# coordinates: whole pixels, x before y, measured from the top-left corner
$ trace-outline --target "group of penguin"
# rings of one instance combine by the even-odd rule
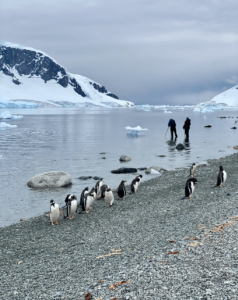
[[[186,181],[185,188],[185,197],[181,198],[183,199],[187,198],[192,199],[193,194],[195,189],[195,184],[197,183],[197,179],[195,178],[194,178],[197,167],[198,166],[194,163],[193,163],[190,169],[190,173],[189,177],[191,176],[193,178],[190,178]],[[223,167],[224,166],[220,166],[220,169],[217,176],[217,184],[214,186],[217,187],[223,188],[225,183],[227,179],[227,174]]]
[[[88,186],[82,191],[79,204],[82,208],[82,211],[84,211],[88,214],[93,204],[96,199],[104,199],[108,207],[111,207],[114,201],[114,196],[113,192],[108,185],[102,183],[103,178],[101,178],[91,190],[90,193]],[[64,218],[74,219],[74,215],[77,211],[78,205],[76,196],[72,194],[68,194],[65,200],[67,212],[67,216],[65,216],[63,212],[59,207],[59,205],[52,200],[50,202],[50,220],[52,225],[58,224],[58,220],[61,212]],[[190,169],[190,173],[189,177],[192,176],[186,181],[185,188],[185,197],[181,198],[183,199],[187,198],[192,199],[197,181],[198,180],[194,177],[197,168],[197,164],[193,163]],[[223,188],[227,179],[227,174],[222,165],[221,167],[217,176],[217,182],[216,186]],[[136,193],[139,188],[142,179],[142,175],[137,175],[132,181],[130,187],[132,193]],[[122,180],[119,186],[116,191],[120,199],[125,198],[126,194],[126,190],[125,185],[126,180]]]
[[[82,191],[79,204],[82,208],[82,211],[84,211],[88,214],[90,209],[92,209],[93,202],[97,199],[104,199],[108,207],[111,207],[114,201],[114,196],[113,192],[108,185],[102,183],[103,178],[101,178],[91,190],[90,193],[88,186]],[[58,224],[58,220],[61,212],[64,218],[74,219],[74,215],[77,211],[78,205],[76,196],[72,194],[68,194],[65,200],[66,206],[67,215],[65,216],[63,211],[60,209],[59,205],[52,200],[50,202],[50,214],[49,212],[50,217],[51,225],[55,225]],[[131,193],[136,193],[139,188],[143,175],[137,175],[132,181],[130,186],[131,190]],[[125,182],[127,182],[126,180],[122,180],[116,191],[120,199],[125,198],[126,194]]]

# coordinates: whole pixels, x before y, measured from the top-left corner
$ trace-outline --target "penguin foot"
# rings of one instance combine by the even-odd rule
[[[220,188],[221,188],[225,187],[221,185]]]
[[[189,199],[193,199],[193,197],[189,197]]]
[[[86,214],[89,214],[91,212],[87,211],[86,210]]]
[[[51,224],[52,226],[55,225],[53,221]]]
[[[94,209],[91,207],[89,207],[89,209]]]
[[[71,220],[75,218],[72,216],[69,217],[70,221]]]
[[[55,220],[55,225],[56,225],[60,224],[56,221]]]

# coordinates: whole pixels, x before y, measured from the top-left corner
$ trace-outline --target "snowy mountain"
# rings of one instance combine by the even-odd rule
[[[114,94],[108,91],[105,87],[98,83],[83,76],[69,73],[66,69],[45,53],[35,49],[8,42],[0,42],[0,107],[18,107],[59,106],[63,107],[76,106],[74,107],[89,106],[118,107],[130,107],[135,105],[132,102],[121,100]]]
[[[238,85],[235,86],[227,90],[222,93],[219,94],[211,99],[211,101],[213,101],[217,104],[224,104],[230,106],[238,106]]]
[[[200,103],[194,108],[194,112],[200,112],[205,113],[212,112],[216,110],[231,109],[231,108],[236,109],[238,108],[238,85],[235,86],[219,94],[211,99],[211,101]]]

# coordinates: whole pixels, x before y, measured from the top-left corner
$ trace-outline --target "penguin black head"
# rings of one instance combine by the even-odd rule
[[[193,182],[195,186],[196,182],[197,184],[197,179],[195,178],[189,178],[186,182],[186,184],[190,182]]]
[[[144,176],[141,175],[136,176],[142,178]]]
[[[105,190],[108,192],[112,191],[111,190],[109,187]]]
[[[140,180],[139,176],[138,178],[137,176],[136,181],[139,182]]]
[[[220,166],[220,171],[223,171],[223,166]]]
[[[196,163],[193,163],[193,165],[196,165]]]
[[[55,203],[53,199],[51,201],[50,199],[50,203],[53,207],[55,204]]]
[[[100,181],[101,181],[105,178],[101,178]]]

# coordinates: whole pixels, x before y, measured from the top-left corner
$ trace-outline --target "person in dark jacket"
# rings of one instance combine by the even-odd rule
[[[176,125],[175,121],[172,119],[170,119],[168,123],[169,128],[170,126],[171,136],[171,140],[173,140],[173,133],[175,133],[175,138],[177,138]]]
[[[191,123],[191,120],[187,117],[183,126],[183,128],[185,131],[186,139],[189,139],[189,131]]]

